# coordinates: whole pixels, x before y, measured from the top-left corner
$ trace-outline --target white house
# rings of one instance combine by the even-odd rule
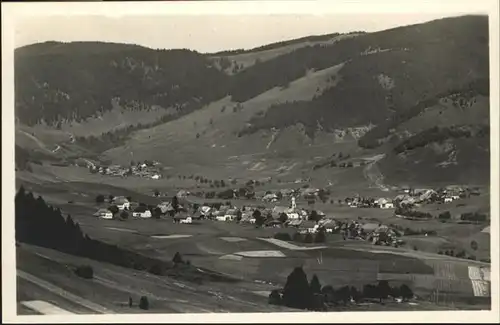
[[[206,217],[209,216],[212,211],[212,208],[208,206],[201,206],[199,209],[200,213],[204,216]]]
[[[191,224],[192,222],[192,217],[188,217],[179,221],[181,222],[179,223],[184,224]]]
[[[100,208],[95,214],[94,212],[94,216],[104,219],[113,219],[113,213],[109,210],[104,208]]]
[[[233,221],[237,216],[237,210],[233,209],[227,209],[224,215],[225,221]]]
[[[190,194],[190,192],[186,190],[179,190],[177,194],[175,195],[179,198],[185,198],[189,196]]]
[[[227,221],[226,215],[218,215],[214,218],[218,221]]]
[[[286,214],[288,217],[288,219],[293,220],[297,220],[301,219],[301,215],[300,217],[299,213],[295,212],[286,212]]]
[[[124,197],[120,196],[121,197],[117,197],[113,198],[113,204],[115,204],[118,208],[119,210],[130,209],[130,203],[128,199]]]
[[[132,217],[145,218],[151,218],[152,216],[151,211],[145,207],[141,206],[137,207],[139,208],[136,208],[132,215],[134,216]]]
[[[394,206],[393,202],[386,202],[386,203],[380,206],[383,209],[393,209],[394,207]]]
[[[444,199],[444,203],[451,203],[453,200],[453,198],[451,197],[445,197]]]
[[[273,193],[268,193],[270,194],[266,194],[262,199],[264,201],[270,202],[274,202],[278,201],[278,197],[277,195]]]
[[[160,175],[156,174],[154,174],[154,175],[150,177],[155,180],[156,180],[160,179]]]
[[[388,199],[384,198],[379,198],[376,202],[377,205],[382,209],[387,209],[394,208],[394,205],[392,201]]]

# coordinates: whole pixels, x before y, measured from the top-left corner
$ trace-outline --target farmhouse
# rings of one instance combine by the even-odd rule
[[[278,201],[278,197],[277,195],[273,193],[268,193],[270,194],[266,194],[262,199],[263,201],[270,202],[276,202]]]
[[[173,207],[172,209],[170,202],[163,202],[159,204],[158,203],[157,207],[160,208],[162,214],[165,214],[170,211],[173,211]]]
[[[211,217],[210,216],[214,210],[211,207],[207,206],[202,206],[198,209],[199,215],[205,218]]]
[[[215,218],[215,220],[220,221],[227,221],[226,214],[226,212],[224,211],[217,211],[213,213],[213,215]]]
[[[113,219],[113,213],[109,210],[105,208],[100,208],[95,214],[94,212],[94,216],[104,219]]]
[[[191,224],[193,220],[192,216],[185,212],[180,212],[173,217],[173,222],[176,223],[187,224]]]
[[[237,216],[237,212],[239,212],[235,209],[227,209],[224,215],[225,221],[233,221]]]
[[[389,199],[383,198],[379,198],[379,199],[375,201],[375,204],[379,206],[381,209],[385,209],[394,208],[394,206],[393,202]]]
[[[151,218],[152,215],[150,210],[143,206],[138,206],[134,211],[132,215],[134,216],[132,217],[145,218]]]
[[[119,210],[130,209],[130,203],[128,199],[122,196],[118,196],[120,197],[114,197],[113,200],[113,204],[117,206]]]
[[[185,190],[180,190],[177,194],[176,196],[180,199],[181,198],[185,198],[190,195],[190,192]]]

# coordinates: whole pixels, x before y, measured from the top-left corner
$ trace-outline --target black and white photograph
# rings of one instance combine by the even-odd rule
[[[170,3],[15,3],[2,6],[2,23],[8,20],[9,28],[2,28],[2,66],[11,69],[2,73],[2,175],[2,265],[4,317],[29,322],[53,320],[85,321],[85,316],[107,316],[106,321],[153,319],[163,322],[193,318],[192,322],[209,322],[220,314],[235,322],[316,322],[391,321],[415,318],[421,321],[498,321],[498,10],[498,1],[435,1],[412,2],[404,1],[245,1],[177,1]],[[454,311],[470,311],[468,318]],[[418,318],[419,312],[432,312]]]

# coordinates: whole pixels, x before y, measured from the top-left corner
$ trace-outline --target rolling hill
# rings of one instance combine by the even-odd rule
[[[128,164],[131,159],[153,159],[187,172],[204,168],[208,172],[218,172],[228,176],[251,177],[264,174],[273,175],[284,166],[292,166],[287,173],[293,175],[309,174],[324,179],[325,173],[335,174],[330,165],[312,170],[317,159],[326,159],[339,150],[357,159],[383,154],[377,164],[386,181],[397,183],[404,181],[487,183],[489,179],[489,80],[488,18],[484,16],[462,16],[372,33],[331,34],[268,45],[251,50],[202,54],[187,50],[155,50],[133,45],[92,42],[61,43],[53,42],[32,45],[17,49],[15,55],[16,106],[16,143],[20,148],[64,158],[93,154],[112,162]],[[23,167],[27,159],[23,151]],[[354,168],[361,176],[362,169]]]

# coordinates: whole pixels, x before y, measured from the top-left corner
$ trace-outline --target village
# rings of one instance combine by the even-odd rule
[[[384,245],[397,247],[405,243],[401,238],[405,233],[404,229],[393,224],[387,225],[377,222],[363,222],[359,219],[346,221],[335,220],[335,216],[326,214],[320,210],[299,208],[296,200],[300,198],[309,205],[311,201],[319,200],[326,202],[330,191],[303,187],[298,189],[285,189],[274,192],[267,191],[257,196],[250,188],[235,190],[230,189],[219,192],[216,196],[221,202],[199,203],[200,193],[193,194],[186,190],[181,190],[171,199],[155,205],[133,202],[131,198],[113,196],[96,198],[96,202],[109,207],[102,207],[93,215],[100,218],[126,220],[130,217],[140,219],[170,219],[173,223],[192,224],[199,220],[210,220],[216,222],[234,222],[240,224],[249,224],[258,227],[293,228],[299,234],[305,236],[304,242],[312,242],[308,234],[340,234],[343,240],[362,240],[369,241],[376,245]],[[433,218],[429,215],[412,209],[431,203],[446,204],[474,195],[480,195],[477,191],[454,186],[436,190],[403,188],[402,193],[392,198],[382,198],[350,197],[330,203],[360,209],[372,208],[393,210],[395,216],[406,219]],[[252,200],[246,206],[236,206],[231,204],[231,200],[240,197]],[[288,201],[289,205],[278,205],[278,202]],[[160,193],[156,190],[153,196],[159,197]],[[266,203],[267,207],[259,202]]]
[[[119,165],[99,166],[89,161],[84,162],[86,166],[92,174],[98,173],[102,175],[106,175],[118,177],[123,177],[134,176],[153,179],[153,180],[157,180],[162,177],[161,168],[159,163],[155,161],[149,161],[147,160],[141,163],[139,162],[137,163],[131,162],[131,166],[126,167]]]

